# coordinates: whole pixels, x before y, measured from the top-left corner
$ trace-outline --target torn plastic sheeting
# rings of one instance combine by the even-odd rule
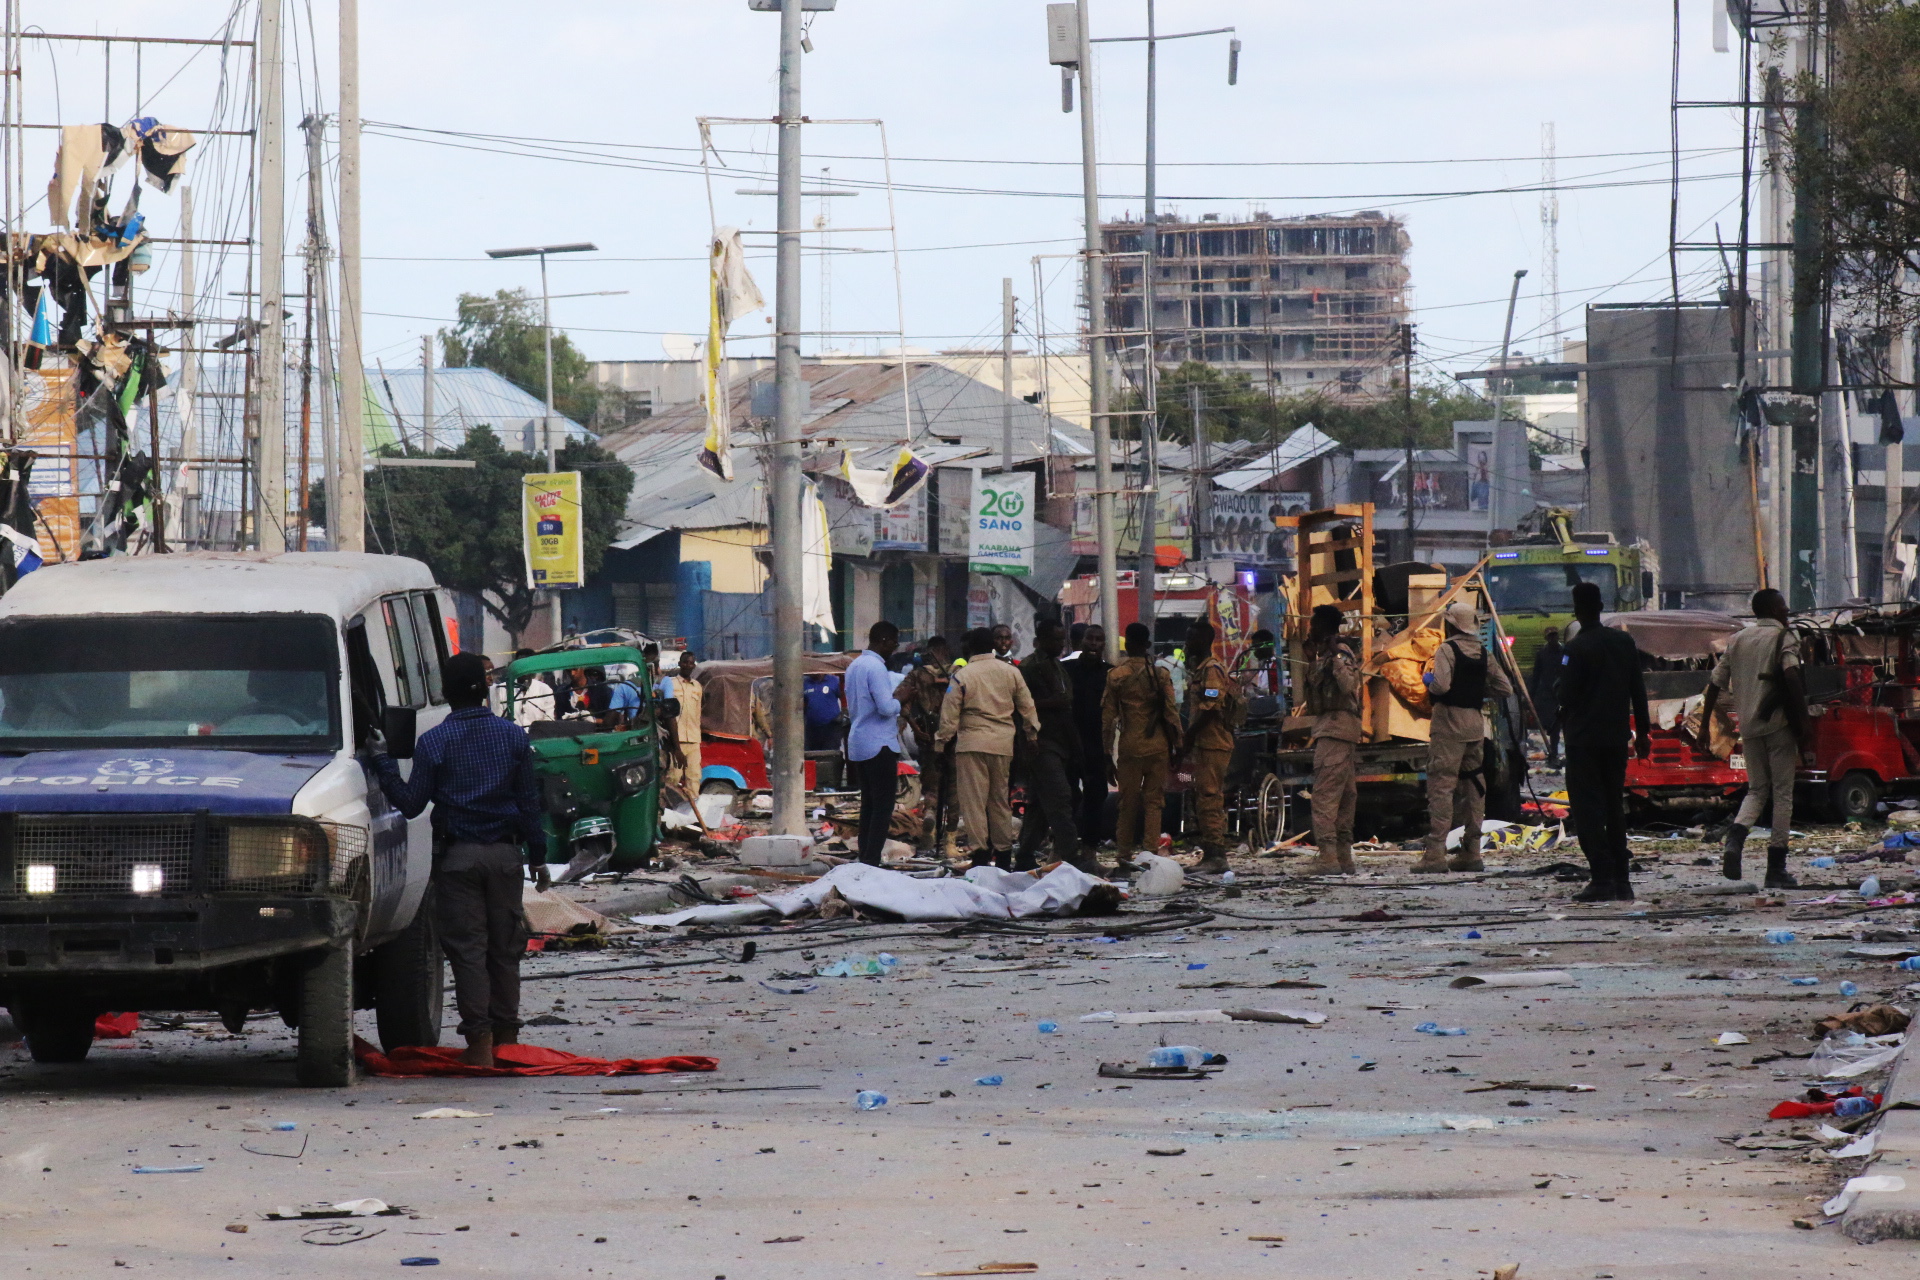
[[[627,917],[630,923],[645,927],[670,928],[685,924],[722,925],[739,925],[756,923],[777,919],[781,913],[761,901],[718,904],[703,904],[672,912]]]
[[[1448,985],[1456,990],[1485,987],[1498,988],[1516,988],[1570,985],[1574,980],[1568,972],[1557,970],[1460,975]]]
[[[602,932],[608,923],[606,917],[552,890],[540,892],[529,882],[523,885],[521,907],[527,919],[530,932],[537,935],[568,935],[586,926],[585,932]]]
[[[1904,1178],[1896,1175],[1871,1175],[1850,1179],[1839,1193],[1823,1205],[1823,1211],[1829,1218],[1845,1213],[1863,1193],[1899,1192],[1905,1189],[1907,1184]]]
[[[1859,1137],[1844,1147],[1830,1153],[1831,1157],[1836,1160],[1863,1157],[1873,1154],[1877,1143],[1878,1129]]]
[[[978,919],[1019,919],[1045,915],[1070,914],[1101,881],[1063,863],[1039,878],[1019,873],[998,873],[990,883],[985,877],[926,879],[860,863],[841,865],[809,884],[782,893],[761,895],[761,901],[787,917],[822,903],[835,890],[850,903],[893,913],[908,922]],[[1014,887],[1011,893],[997,889],[998,884]]]
[[[406,1211],[402,1208],[389,1205],[384,1201],[372,1196],[335,1203],[322,1203],[297,1209],[281,1205],[263,1216],[270,1220],[318,1219],[343,1217],[396,1216]]]
[[[1874,1072],[1890,1065],[1899,1057],[1905,1041],[1905,1036],[1870,1038],[1862,1037],[1850,1043],[1843,1034],[1825,1038],[1810,1057],[1809,1064],[1825,1079],[1849,1079]]]

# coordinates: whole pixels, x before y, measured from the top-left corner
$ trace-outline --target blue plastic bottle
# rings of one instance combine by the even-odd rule
[[[863,1090],[858,1093],[855,1100],[858,1108],[863,1111],[877,1109],[886,1105],[889,1100],[885,1094],[871,1090]]]

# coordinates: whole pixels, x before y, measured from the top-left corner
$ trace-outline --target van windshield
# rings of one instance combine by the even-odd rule
[[[331,618],[318,616],[98,615],[86,617],[0,619],[0,750],[129,746],[217,747],[239,749],[332,751],[339,743],[337,628]]]
[[[1505,613],[1532,611],[1554,614],[1572,614],[1571,587],[1582,580],[1594,583],[1602,593],[1602,612],[1614,610],[1617,603],[1617,570],[1611,562],[1586,561],[1574,563],[1490,563],[1484,572],[1496,607]]]

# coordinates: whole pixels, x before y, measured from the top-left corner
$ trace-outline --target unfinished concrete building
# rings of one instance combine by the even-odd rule
[[[1401,219],[1375,210],[1351,215],[1278,218],[1262,213],[1231,223],[1207,213],[1194,223],[1172,214],[1159,215],[1155,289],[1155,327],[1163,366],[1190,359],[1249,374],[1257,384],[1362,397],[1381,395],[1393,384],[1399,327],[1406,319],[1408,237]],[[1115,344],[1136,349],[1144,343],[1142,224],[1136,219],[1104,224],[1105,247],[1113,257],[1106,280],[1109,327],[1128,334]]]

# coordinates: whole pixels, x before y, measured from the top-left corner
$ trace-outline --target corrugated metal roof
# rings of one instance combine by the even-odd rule
[[[840,449],[852,450],[856,465],[875,467],[890,463],[900,443],[911,442],[924,458],[956,448],[966,453],[987,449],[996,460],[1001,450],[1003,394],[996,388],[934,363],[908,361],[905,370],[906,406],[902,402],[902,367],[897,361],[803,366],[814,407],[802,435],[822,446],[809,451],[810,469],[838,469]],[[635,470],[636,481],[615,546],[632,547],[668,530],[765,523],[764,477],[757,443],[765,438],[757,422],[749,423],[750,380],[742,377],[729,388],[734,423],[733,482],[722,481],[697,465],[707,426],[704,404],[681,405],[605,436],[600,442]],[[1014,405],[1015,459],[1029,459],[1050,452],[1091,451],[1090,433],[1023,401]]]
[[[437,368],[434,372],[434,440],[436,447],[457,447],[472,427],[489,425],[509,451],[524,451],[545,411],[544,402],[488,368]],[[417,367],[396,368],[383,372],[377,367],[365,370],[369,398],[376,400],[386,414],[396,417],[410,446],[422,447],[423,371]],[[591,434],[579,424],[556,413],[555,425],[573,440],[591,439]]]

